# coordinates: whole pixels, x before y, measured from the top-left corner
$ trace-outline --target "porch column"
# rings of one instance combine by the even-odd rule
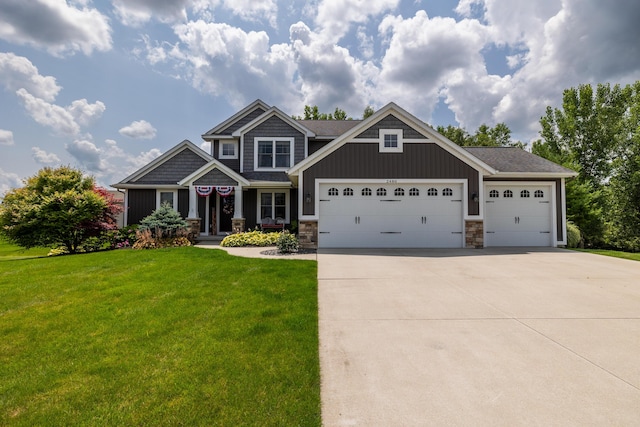
[[[188,217],[191,218],[198,218],[198,196],[194,185],[190,185],[189,188],[189,208]]]
[[[243,212],[242,201],[242,186],[235,186],[234,189],[235,193],[234,202],[234,213],[233,218],[235,219],[244,218]]]

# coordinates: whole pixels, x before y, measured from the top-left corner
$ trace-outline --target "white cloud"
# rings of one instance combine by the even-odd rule
[[[101,150],[91,141],[84,139],[80,140],[76,140],[66,145],[65,148],[84,168],[91,172],[98,172],[106,170],[106,164],[101,158]]]
[[[119,133],[125,136],[136,139],[151,139],[155,138],[157,130],[148,122],[144,120],[134,121],[129,125],[124,127],[119,130]]]
[[[163,22],[172,22],[185,21],[187,16],[186,8],[193,2],[190,0],[113,0],[113,4],[116,14],[124,25],[138,27],[149,21],[154,17]]]
[[[42,125],[50,127],[57,133],[68,135],[75,135],[79,133],[80,129],[73,116],[69,111],[64,108],[54,104],[49,103],[42,99],[34,96],[24,89],[20,88],[16,93],[31,116],[36,122]]]
[[[232,11],[234,14],[247,21],[257,21],[264,20],[268,22],[272,27],[276,28],[277,24],[278,5],[275,0],[224,0],[224,7]]]
[[[337,43],[349,30],[352,23],[362,24],[367,22],[370,18],[396,9],[400,0],[322,0],[319,4],[317,10],[316,23],[321,30],[322,38],[328,42],[333,43]]]
[[[14,145],[14,141],[13,132],[8,130],[0,129],[0,145],[2,145],[9,146]]]
[[[53,153],[49,153],[39,147],[32,147],[32,154],[35,161],[41,164],[55,164],[60,163],[60,159],[57,155]]]
[[[71,105],[66,108],[80,126],[87,126],[102,115],[106,109],[105,104],[100,101],[91,104],[90,105],[86,99],[74,100]]]
[[[23,186],[23,182],[21,178],[15,173],[7,172],[0,168],[0,199],[2,199],[5,193],[10,190],[15,188],[19,188]]]
[[[60,55],[81,51],[85,54],[91,54],[94,50],[103,51],[110,50],[112,46],[111,31],[107,17],[94,8],[90,8],[85,4],[70,4],[66,1],[54,0],[34,0],[28,1],[10,0],[0,2],[0,23],[0,38],[12,43],[31,45],[48,50],[51,54]]]
[[[43,76],[39,74],[38,68],[34,66],[28,58],[16,55],[13,53],[0,52],[0,79],[7,90],[14,92],[19,89],[24,88],[29,92],[42,99],[50,102],[54,100],[59,92],[62,88],[58,85],[55,78],[51,76]]]

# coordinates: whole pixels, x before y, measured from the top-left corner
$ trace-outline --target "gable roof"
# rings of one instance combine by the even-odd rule
[[[491,166],[496,170],[496,175],[511,175],[515,176],[530,175],[544,175],[562,177],[572,177],[578,174],[574,171],[536,155],[516,147],[463,147],[464,149]]]
[[[238,137],[272,117],[276,116],[293,127],[297,129],[302,133],[308,137],[312,137],[316,134],[300,123],[284,113],[276,107],[272,107],[253,120],[233,132],[232,136]]]
[[[253,102],[221,123],[217,125],[202,135],[203,138],[218,134],[226,129],[252,112],[258,109],[265,111],[269,110],[271,107],[259,99],[258,99]]]
[[[248,180],[241,176],[241,175],[222,163],[215,159],[211,159],[208,163],[181,180],[177,184],[182,186],[189,185],[194,181],[202,177],[212,170],[217,169],[233,180],[246,186],[250,184]]]
[[[296,121],[315,133],[317,138],[336,138],[348,131],[362,122],[362,120],[298,120]]]
[[[184,140],[152,161],[148,164],[122,180],[118,183],[111,186],[115,188],[125,188],[128,186],[136,185],[135,181],[139,179],[163,164],[185,150],[189,150],[207,162],[213,161],[213,157],[208,154],[204,151],[188,140]]]
[[[353,138],[388,116],[392,115],[408,125],[424,136],[425,140],[433,142],[462,160],[471,166],[485,173],[492,174],[496,171],[490,166],[460,147],[396,104],[391,102],[366,119],[361,121],[346,132],[311,155],[290,169],[287,173],[291,176],[297,176],[301,172],[330,154],[349,142],[353,142]]]

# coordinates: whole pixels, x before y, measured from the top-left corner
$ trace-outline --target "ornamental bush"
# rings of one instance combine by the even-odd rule
[[[256,230],[247,232],[232,234],[225,237],[220,244],[221,246],[226,247],[259,246],[257,247],[271,246],[275,246],[280,233],[276,232],[270,232],[266,233]]]
[[[276,244],[279,253],[287,254],[292,253],[298,252],[299,248],[299,242],[296,236],[285,230],[279,234]]]
[[[182,231],[186,231],[188,226],[187,222],[182,218],[178,212],[173,209],[170,205],[165,203],[159,208],[155,210],[148,216],[142,219],[139,227],[139,231],[149,230],[153,236],[159,237],[173,237]]]
[[[582,242],[581,232],[577,225],[570,221],[567,221],[567,247],[572,248],[577,248],[581,246]]]

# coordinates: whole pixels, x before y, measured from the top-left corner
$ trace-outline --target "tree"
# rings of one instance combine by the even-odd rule
[[[375,113],[374,109],[370,106],[366,106],[363,113],[363,119],[366,119],[371,116]]]
[[[524,144],[518,141],[515,142],[511,140],[511,131],[507,125],[503,123],[498,123],[492,128],[485,124],[480,125],[474,135],[469,134],[465,129],[449,125],[446,128],[442,126],[438,126],[436,130],[456,144],[462,146],[511,146],[524,148]]]
[[[11,190],[7,192],[0,207],[0,232],[11,241],[25,248],[39,246],[64,245],[69,253],[76,253],[85,239],[98,234],[102,231],[116,228],[115,215],[121,211],[114,199],[105,196],[106,190],[97,188],[92,177],[84,177],[81,171],[68,167],[55,168],[44,168],[32,177],[26,179],[24,187]]]
[[[149,230],[153,236],[158,238],[167,237],[175,237],[178,232],[182,230],[186,230],[188,226],[187,222],[181,217],[179,213],[172,208],[169,204],[163,204],[161,207],[155,210],[149,215],[141,220],[139,230],[142,231]]]
[[[343,110],[337,107],[333,113],[320,113],[317,105],[312,107],[308,105],[305,105],[304,110],[304,116],[291,116],[297,120],[352,120],[352,118],[347,116],[347,113]]]

